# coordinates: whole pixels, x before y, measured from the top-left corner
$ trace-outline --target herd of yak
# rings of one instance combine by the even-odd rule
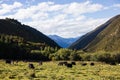
[[[77,64],[76,63],[75,61],[70,62],[64,61],[60,61],[62,62],[58,62],[58,66],[65,66],[69,68],[70,68],[74,67],[72,66]],[[14,62],[18,63],[18,61],[9,60],[5,60],[5,63],[8,64],[12,64],[13,63],[14,65]],[[28,66],[30,69],[34,69],[35,68],[33,64],[30,62],[28,65]],[[86,63],[81,63],[82,66],[86,66],[88,64]],[[41,61],[38,62],[40,66],[41,65],[44,63]],[[96,64],[92,62],[91,61],[90,65],[93,66]]]
[[[65,66],[69,68],[72,68],[74,64],[75,66],[76,64],[76,62],[74,61],[69,62],[65,61],[60,61],[62,62],[58,62],[58,66]],[[5,60],[5,63],[8,64],[12,64],[13,63],[14,65],[14,62],[18,63],[18,61],[9,60]],[[28,65],[29,68],[31,69],[35,69],[34,63],[33,65],[31,61]],[[82,62],[81,65],[82,66],[86,66],[88,64],[86,62]],[[41,61],[38,62],[40,66],[41,65],[44,63]],[[96,64],[93,62],[91,62],[90,65],[93,66]],[[110,64],[113,65],[117,65],[114,63]],[[25,62],[27,62],[26,60]]]

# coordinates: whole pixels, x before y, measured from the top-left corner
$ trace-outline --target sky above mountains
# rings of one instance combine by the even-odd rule
[[[112,17],[116,15],[120,14],[120,0],[0,0],[0,18],[7,18],[5,17],[17,19],[21,22],[25,24],[29,25],[34,28],[35,28],[40,31],[47,35],[58,35],[66,38],[73,37],[77,37],[82,35],[94,29],[105,22]]]

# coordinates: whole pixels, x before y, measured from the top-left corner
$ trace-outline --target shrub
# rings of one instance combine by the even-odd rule
[[[120,63],[120,53],[116,53],[112,55],[112,57],[116,63],[117,62]]]
[[[86,61],[90,61],[91,59],[91,54],[87,53],[83,53],[85,54],[81,54],[82,59],[80,60]]]
[[[114,53],[103,52],[101,53],[93,53],[92,58],[91,56],[91,60],[96,61],[107,62],[105,63],[115,62],[116,60],[115,59],[115,55],[112,54]]]
[[[76,61],[81,60],[81,55],[80,57],[79,53],[75,52],[73,52],[71,53],[69,58],[71,59],[69,60],[75,60]]]

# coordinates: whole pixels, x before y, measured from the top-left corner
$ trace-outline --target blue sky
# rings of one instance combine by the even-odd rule
[[[94,29],[105,22],[112,17],[117,15],[120,14],[120,0],[0,0],[0,18],[4,18],[8,17],[10,18],[14,18],[18,20],[24,24],[30,25],[31,27],[35,28],[40,31],[47,35],[58,35],[66,38],[71,37],[76,37],[81,36],[90,31]]]

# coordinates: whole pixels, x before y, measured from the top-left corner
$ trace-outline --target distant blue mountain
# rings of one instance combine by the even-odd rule
[[[52,39],[60,46],[64,48],[67,48],[68,47],[74,42],[78,39],[79,39],[79,37],[75,38],[63,38],[57,35],[48,35],[48,37]]]

